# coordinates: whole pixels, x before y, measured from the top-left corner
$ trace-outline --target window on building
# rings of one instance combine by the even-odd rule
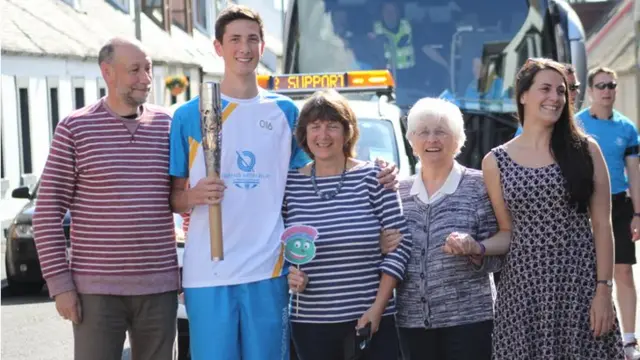
[[[192,0],[171,0],[171,16],[173,24],[174,24],[182,29],[187,33],[192,34],[193,29],[192,12]]]
[[[99,97],[101,98],[106,96],[106,89],[102,87],[100,87],[99,90]]]
[[[124,12],[129,13],[129,0],[108,0],[106,1],[112,4],[112,5],[121,10]]]
[[[194,26],[200,30],[208,34],[210,33],[210,27],[209,20],[207,12],[207,8],[208,0],[193,0],[193,10]]]
[[[59,107],[58,89],[53,87],[49,89],[50,112],[51,130],[53,134],[57,125],[59,121],[59,110],[58,105]]]
[[[29,102],[28,88],[19,88],[19,100],[20,122],[20,127],[22,172],[24,174],[32,174],[32,169],[31,143],[30,134],[30,125]]]
[[[84,88],[80,87],[75,87],[74,90],[74,97],[75,109],[77,109],[81,108],[85,106]]]
[[[167,32],[170,32],[170,10],[169,5],[171,0],[141,0],[141,11],[151,18],[156,24]]]

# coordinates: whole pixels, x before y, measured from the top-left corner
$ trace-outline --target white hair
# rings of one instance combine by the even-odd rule
[[[466,140],[463,116],[459,108],[453,102],[438,98],[422,98],[413,105],[408,114],[407,123],[407,137],[411,142],[411,137],[422,124],[429,123],[438,123],[443,122],[450,131],[456,144],[456,150],[455,155],[459,154]]]

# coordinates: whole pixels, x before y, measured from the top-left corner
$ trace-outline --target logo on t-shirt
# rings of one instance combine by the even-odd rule
[[[237,151],[237,165],[240,170],[244,172],[252,172],[255,166],[256,160],[255,155],[250,151]]]
[[[615,141],[616,145],[620,147],[624,147],[625,143],[624,139],[621,137],[617,137]]]
[[[268,179],[270,175],[266,173],[255,172],[255,168],[257,161],[256,155],[252,151],[244,150],[236,150],[236,165],[239,171],[235,171],[221,174],[223,179],[231,179],[233,184],[238,188],[247,190],[258,187],[260,183],[263,179]]]

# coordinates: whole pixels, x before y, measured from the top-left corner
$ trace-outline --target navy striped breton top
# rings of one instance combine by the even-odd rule
[[[319,232],[316,241],[316,256],[311,262],[300,267],[309,277],[308,285],[301,294],[292,296],[290,319],[295,322],[316,323],[336,323],[357,320],[368,310],[375,300],[382,271],[402,281],[411,251],[411,238],[401,208],[397,191],[383,189],[376,176],[381,169],[372,163],[367,163],[347,171],[341,191],[332,199],[324,200],[316,193],[310,176],[294,171],[289,171],[283,209],[285,226],[300,225],[314,226]],[[402,243],[393,253],[382,256],[379,243],[381,229],[398,229],[404,236]],[[341,176],[316,177],[317,188],[321,192],[336,190]],[[383,315],[396,314],[395,299],[391,298]]]

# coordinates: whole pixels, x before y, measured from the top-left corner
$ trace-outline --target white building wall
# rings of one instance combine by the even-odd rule
[[[640,94],[637,93],[637,79],[635,74],[631,72],[618,74],[618,87],[615,107],[619,111],[623,113],[638,125],[640,125],[640,119],[636,118],[638,113],[639,100]]]
[[[3,190],[0,194],[0,224],[3,230],[7,226],[9,221],[24,204],[27,201],[11,199],[11,194],[12,190],[21,185],[21,170],[19,121],[17,97],[17,89],[15,77],[2,75],[1,80],[2,91],[0,100],[2,121],[2,132],[0,142],[3,154],[4,160],[5,177],[2,181]]]
[[[84,88],[85,104],[87,105],[96,102],[99,98],[98,91],[97,78],[93,77],[95,78],[86,78],[85,81]]]
[[[21,168],[20,161],[19,148],[20,144],[17,102],[16,83],[14,77],[2,75],[2,97],[1,101],[2,109],[2,149],[4,156],[5,179],[9,179],[9,189],[19,186],[20,182]]]
[[[50,121],[49,112],[50,110],[46,77],[32,77],[28,79],[29,111],[30,136],[31,144],[31,154],[32,174],[38,176],[42,172],[47,158],[50,141]]]
[[[164,81],[166,74],[165,67],[158,65],[153,65],[153,72],[154,76],[153,80],[152,93],[150,97],[150,101],[155,104],[161,104],[165,102],[165,93],[164,89],[165,89]]]
[[[55,76],[70,76],[86,78],[95,78],[101,76],[100,70],[94,61],[90,62],[70,59],[54,58],[19,56],[3,55],[1,59],[1,68],[3,74],[10,74],[14,76],[38,77]]]
[[[188,71],[188,75],[190,79],[189,88],[190,86],[190,92],[191,98],[193,98],[199,95],[199,90],[200,86],[199,85],[200,81],[199,80],[200,76],[199,71],[198,69],[191,69]],[[184,99],[187,100],[189,99]]]
[[[588,63],[590,69],[600,66],[610,67],[618,73],[618,80],[617,95],[615,105],[615,109],[623,113],[638,125],[640,125],[640,93],[638,93],[638,82],[640,80],[636,74],[639,70],[629,66],[629,62],[621,62],[625,65],[620,66],[618,56],[629,56],[629,51],[636,51],[631,49],[622,49],[620,46],[621,42],[628,42],[629,36],[634,30],[634,21],[633,8],[627,8],[634,4],[627,4],[617,10],[625,13],[611,26],[606,26],[602,29],[608,29],[607,33],[599,39],[598,43],[593,43],[600,34],[593,34],[587,42],[588,54]],[[584,106],[589,106],[590,100],[587,95]],[[629,45],[632,49],[635,45],[631,42]],[[615,14],[612,19],[616,18]]]
[[[62,76],[58,78],[59,85],[58,92],[59,121],[61,121],[71,113],[74,109],[73,104],[73,96],[72,81],[71,76]]]

